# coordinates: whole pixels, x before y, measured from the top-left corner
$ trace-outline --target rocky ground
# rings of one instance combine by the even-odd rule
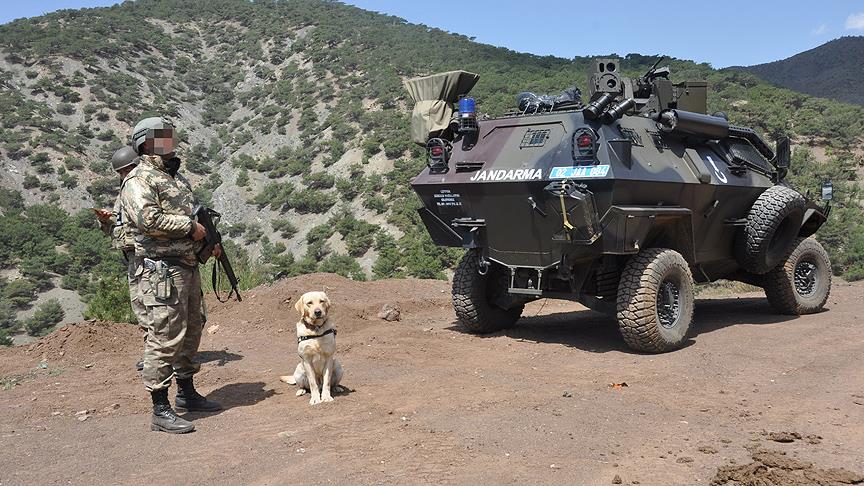
[[[574,303],[555,301],[532,302],[517,327],[485,338],[462,333],[455,324],[446,281],[398,280],[357,283],[331,275],[309,275],[248,292],[241,303],[213,304],[202,346],[199,387],[226,406],[224,411],[210,415],[191,414],[198,431],[181,437],[149,431],[149,401],[133,368],[142,346],[136,326],[105,323],[81,323],[65,327],[33,344],[0,350],[0,436],[4,454],[0,484],[452,484],[837,485],[864,483],[864,319],[861,304],[864,284],[836,283],[826,313],[798,318],[775,315],[761,293],[698,300],[692,339],[680,351],[659,355],[636,354],[625,348],[613,322]],[[293,302],[302,291],[324,289],[332,296],[340,354],[350,391],[314,408],[277,377],[291,372],[297,363]],[[400,321],[386,321],[377,316],[385,303],[399,308]]]

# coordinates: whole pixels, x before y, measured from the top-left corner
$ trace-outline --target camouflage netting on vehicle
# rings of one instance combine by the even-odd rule
[[[412,114],[411,133],[414,142],[424,146],[429,138],[438,136],[447,129],[453,112],[452,104],[458,101],[460,96],[467,94],[479,80],[479,75],[463,71],[452,71],[424,77],[415,78],[404,81],[404,85],[415,103]]]

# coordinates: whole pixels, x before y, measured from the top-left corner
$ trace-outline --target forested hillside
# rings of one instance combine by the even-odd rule
[[[864,81],[861,67],[864,62],[864,36],[848,36],[833,40],[820,46],[779,61],[752,66],[737,68],[756,75],[773,84],[812,95],[860,105],[864,105]]]
[[[433,246],[416,216],[417,202],[407,182],[426,164],[407,134],[410,103],[400,83],[407,77],[463,68],[482,75],[474,92],[481,113],[498,115],[513,107],[516,93],[526,90],[554,93],[575,84],[584,88],[590,58],[565,59],[528,55],[473,42],[467,37],[329,1],[143,0],[109,8],[69,10],[0,26],[0,316],[0,333],[23,326],[38,335],[64,316],[55,303],[41,298],[37,315],[24,319],[23,309],[33,311],[35,298],[52,287],[73,290],[87,303],[87,316],[127,320],[121,256],[111,251],[87,208],[112,204],[119,182],[106,161],[112,152],[128,140],[130,125],[143,116],[162,115],[172,118],[182,134],[181,156],[200,200],[223,213],[222,227],[232,240],[230,249],[247,287],[282,277],[317,271],[332,271],[357,279],[409,276],[443,278],[461,252]],[[864,132],[864,108],[774,87],[738,70],[715,71],[709,65],[674,59],[669,62],[674,79],[708,79],[710,86],[709,109],[727,111],[733,123],[752,126],[770,138],[787,132],[796,139],[795,177],[809,188],[830,175],[838,185],[837,211],[844,221],[842,229],[834,218],[822,234],[830,240],[837,272],[851,278],[863,278],[864,234],[857,197],[851,189],[862,160],[854,154]],[[628,73],[643,73],[657,58],[629,53],[622,64]],[[807,146],[828,154],[827,161],[816,161]]]

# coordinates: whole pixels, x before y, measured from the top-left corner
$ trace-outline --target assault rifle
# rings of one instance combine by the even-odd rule
[[[214,293],[219,302],[227,302],[230,298],[233,292],[236,296],[238,302],[242,300],[238,288],[238,279],[234,272],[225,250],[223,247],[220,255],[214,263],[211,279]],[[209,208],[201,206],[196,206],[193,212],[193,218],[205,228],[206,232],[204,239],[204,245],[196,256],[200,263],[204,263],[211,255],[216,244],[221,244],[222,240],[222,236],[216,228],[214,219],[218,220],[221,214]],[[217,276],[221,274],[219,270],[220,265],[232,289],[224,300],[220,297],[218,287],[219,282]]]

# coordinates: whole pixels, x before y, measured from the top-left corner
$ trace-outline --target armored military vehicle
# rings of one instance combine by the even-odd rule
[[[405,85],[415,102],[412,118],[412,139],[426,148],[428,165],[411,183],[422,202],[421,218],[435,244],[468,249],[453,275],[453,304],[459,321],[469,332],[488,333],[514,325],[527,302],[542,298],[574,299],[593,309],[616,317],[622,337],[632,349],[647,352],[662,352],[681,347],[691,326],[694,307],[694,285],[724,279],[746,282],[763,287],[770,303],[780,313],[798,315],[822,310],[831,287],[831,267],[825,250],[811,237],[827,218],[831,203],[813,201],[796,191],[784,180],[790,161],[789,139],[783,138],[772,147],[750,129],[731,125],[724,113],[707,114],[707,86],[705,82],[671,82],[668,68],[653,67],[642,77],[623,77],[617,59],[597,59],[584,105],[575,89],[559,97],[520,94],[515,111],[497,118],[478,117],[478,102],[468,94],[480,77],[460,70],[405,81]],[[823,199],[830,199],[830,182],[823,185]]]

